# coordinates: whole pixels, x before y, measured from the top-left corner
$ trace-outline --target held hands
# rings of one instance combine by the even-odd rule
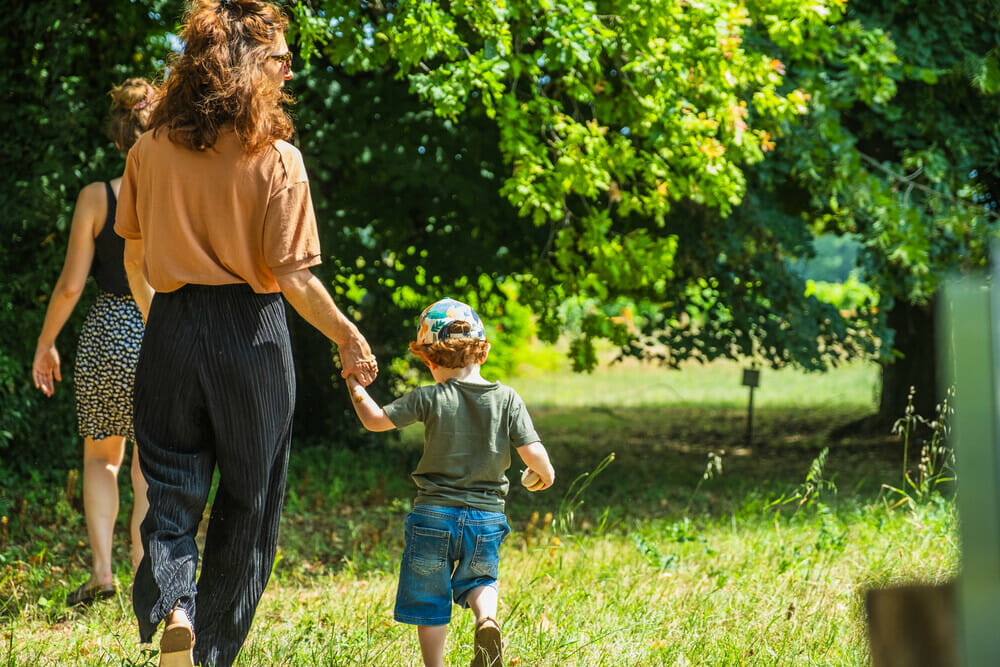
[[[43,391],[46,396],[52,396],[54,392],[54,381],[61,381],[60,364],[60,358],[57,350],[54,345],[43,346],[39,344],[36,351],[33,363],[33,377],[35,386]]]
[[[378,372],[377,362],[366,340],[361,334],[357,333],[347,344],[338,347],[342,368],[341,376],[346,379],[351,376],[355,377],[362,386],[368,386],[376,379]]]

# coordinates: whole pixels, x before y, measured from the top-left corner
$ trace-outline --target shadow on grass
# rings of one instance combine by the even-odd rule
[[[584,512],[602,512],[607,507],[614,518],[627,519],[659,518],[672,513],[728,513],[741,505],[748,492],[777,497],[798,487],[805,479],[812,463],[824,448],[830,447],[823,477],[835,484],[839,495],[876,498],[885,482],[899,482],[902,447],[896,437],[832,441],[828,435],[832,428],[863,414],[859,410],[777,409],[758,410],[754,416],[753,442],[746,442],[746,411],[729,408],[670,409],[666,408],[599,409],[546,409],[535,413],[536,423],[556,466],[559,482],[552,490],[557,496],[575,477],[590,472],[610,451],[615,453],[615,461],[594,480],[586,492]],[[514,517],[539,509],[543,499],[517,486],[511,490],[509,514]],[[713,454],[721,459],[721,472],[711,471],[705,480]]]
[[[746,411],[732,408],[582,408],[535,409],[532,415],[557,471],[556,486],[542,493],[529,493],[516,481],[524,464],[513,453],[507,513],[515,532],[545,523],[546,513],[556,519],[575,478],[591,473],[613,451],[616,459],[588,484],[573,515],[579,529],[602,525],[611,530],[654,519],[678,520],[696,516],[723,517],[741,511],[752,497],[761,504],[791,494],[803,483],[813,461],[824,448],[830,447],[822,477],[837,486],[832,502],[872,502],[882,491],[882,483],[899,484],[902,446],[888,434],[881,439],[830,441],[829,433],[835,427],[864,415],[861,409],[763,409],[755,415],[753,443],[746,443]],[[328,446],[293,446],[276,570],[290,574],[340,568],[395,571],[402,542],[402,522],[415,494],[410,475],[421,455],[422,428],[410,426],[399,438],[386,435],[379,446],[359,452]],[[3,583],[12,589],[37,588],[59,605],[58,591],[85,577],[90,563],[83,517],[66,506],[58,491],[27,487],[6,490],[23,510],[7,524],[0,554]],[[127,521],[130,504],[123,502],[116,531],[114,558],[123,579],[128,579]],[[721,470],[704,479],[711,455],[720,457]],[[15,603],[0,615],[14,615],[21,604]]]
[[[559,516],[575,479],[592,473],[606,456],[614,452],[614,461],[590,481],[573,513],[576,525],[585,531],[598,525],[612,530],[652,519],[678,520],[691,516],[727,516],[743,509],[751,497],[763,507],[767,502],[790,496],[803,484],[814,460],[828,446],[822,478],[837,487],[829,502],[870,503],[879,497],[884,483],[900,483],[901,444],[893,437],[831,441],[828,433],[835,427],[863,415],[860,409],[764,409],[755,414],[753,443],[746,443],[746,411],[730,408],[599,408],[550,408],[533,410],[533,419],[556,468],[556,485],[545,492],[530,493],[516,481],[525,465],[512,453],[507,515],[514,531],[527,531]],[[398,438],[387,437],[382,446],[359,454],[316,447],[293,454],[282,535],[283,567],[323,568],[345,563],[350,567],[394,570],[402,540],[402,521],[415,493],[409,474],[418,462],[422,445],[422,428],[410,427]],[[705,479],[706,471],[716,456],[722,466]]]

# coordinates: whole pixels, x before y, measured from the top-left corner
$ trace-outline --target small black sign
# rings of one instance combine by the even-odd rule
[[[750,387],[758,387],[759,385],[760,371],[756,369],[744,369],[743,372],[742,385]]]

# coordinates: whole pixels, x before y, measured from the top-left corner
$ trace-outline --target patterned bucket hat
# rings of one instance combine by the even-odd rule
[[[484,326],[478,314],[468,305],[450,298],[444,298],[432,304],[425,309],[420,316],[417,340],[417,344],[428,344],[449,339],[475,339],[482,340],[486,339]],[[451,327],[456,322],[464,322],[470,325],[471,329],[468,333],[451,331]]]

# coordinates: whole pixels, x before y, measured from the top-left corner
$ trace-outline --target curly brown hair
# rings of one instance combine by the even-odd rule
[[[428,344],[422,344],[411,340],[409,347],[411,352],[425,361],[446,368],[462,368],[474,364],[484,364],[490,348],[489,342],[484,340],[470,339],[449,339]]]
[[[107,129],[108,135],[123,153],[127,153],[141,134],[147,129],[153,107],[152,102],[157,90],[144,78],[136,77],[127,79],[119,85],[113,87],[109,93],[112,100]]]
[[[293,133],[292,121],[280,104],[294,101],[266,73],[264,68],[275,41],[288,27],[288,19],[277,5],[257,0],[193,0],[185,12],[183,29],[179,37],[186,44],[183,53],[174,56],[169,75],[164,83],[162,98],[152,113],[151,128],[156,132],[165,129],[172,141],[201,152],[214,146],[223,125],[231,124],[245,152],[249,154],[257,153],[278,139],[288,139]]]

